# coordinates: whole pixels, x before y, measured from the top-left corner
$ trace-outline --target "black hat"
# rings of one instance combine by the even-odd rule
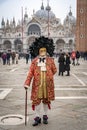
[[[39,49],[42,48],[46,48],[47,52],[49,55],[50,56],[52,57],[54,53],[55,46],[54,45],[53,39],[50,39],[46,37],[42,36],[40,37],[35,39],[35,40],[31,45],[29,48],[30,53],[33,58],[34,58],[39,55]]]

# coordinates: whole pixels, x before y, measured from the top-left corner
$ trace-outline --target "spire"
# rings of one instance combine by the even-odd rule
[[[49,5],[49,0],[47,0],[47,5],[46,10],[49,11],[51,10],[51,7]]]
[[[69,16],[72,16],[71,7],[70,5],[70,9]]]
[[[24,22],[27,22],[28,19],[27,8],[25,8],[24,20]]]
[[[2,20],[1,25],[4,26],[5,26],[5,22],[3,17]]]
[[[43,0],[42,1],[41,10],[44,10]]]
[[[33,8],[33,16],[35,14],[35,10]]]
[[[13,24],[15,24],[15,18],[13,16]]]
[[[28,18],[27,9],[26,7],[25,9],[25,13],[24,17]]]
[[[6,26],[9,26],[9,20],[7,18]]]

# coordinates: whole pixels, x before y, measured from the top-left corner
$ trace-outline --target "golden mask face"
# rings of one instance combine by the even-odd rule
[[[46,54],[46,48],[40,48],[39,53],[40,56],[45,56]]]

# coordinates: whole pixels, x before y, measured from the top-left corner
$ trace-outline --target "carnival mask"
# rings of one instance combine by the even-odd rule
[[[40,48],[39,51],[39,55],[42,56],[46,56],[46,51],[47,53],[46,48]]]

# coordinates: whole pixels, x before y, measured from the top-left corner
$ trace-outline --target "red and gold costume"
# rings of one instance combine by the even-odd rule
[[[29,72],[27,78],[25,82],[25,85],[30,86],[30,84],[33,77],[32,87],[31,98],[33,105],[38,105],[40,103],[41,99],[46,99],[42,101],[44,101],[44,103],[45,103],[55,99],[54,88],[54,83],[53,76],[56,72],[57,70],[55,65],[54,62],[53,58],[49,57],[46,57],[46,71],[41,71],[41,67],[38,64],[39,57],[36,57],[32,62],[30,68],[29,67]]]
[[[43,117],[43,122],[44,124],[48,124],[48,120],[47,122],[48,117],[47,115],[48,107],[50,110],[50,105],[51,101],[55,99],[54,86],[54,81],[53,77],[57,70],[55,65],[54,60],[53,58],[49,57],[50,56],[53,56],[54,47],[53,45],[53,41],[54,40],[43,37],[39,37],[41,38],[36,39],[34,43],[33,42],[30,48],[30,51],[32,55],[36,57],[36,58],[33,59],[29,69],[29,72],[24,85],[25,89],[27,89],[30,85],[32,81],[31,99],[32,101],[32,107],[36,112],[36,118],[34,119],[35,121],[33,125],[34,126],[39,125],[37,124],[41,123],[40,113],[41,101],[43,104],[43,108],[44,112]],[[47,52],[49,55],[47,57]]]

